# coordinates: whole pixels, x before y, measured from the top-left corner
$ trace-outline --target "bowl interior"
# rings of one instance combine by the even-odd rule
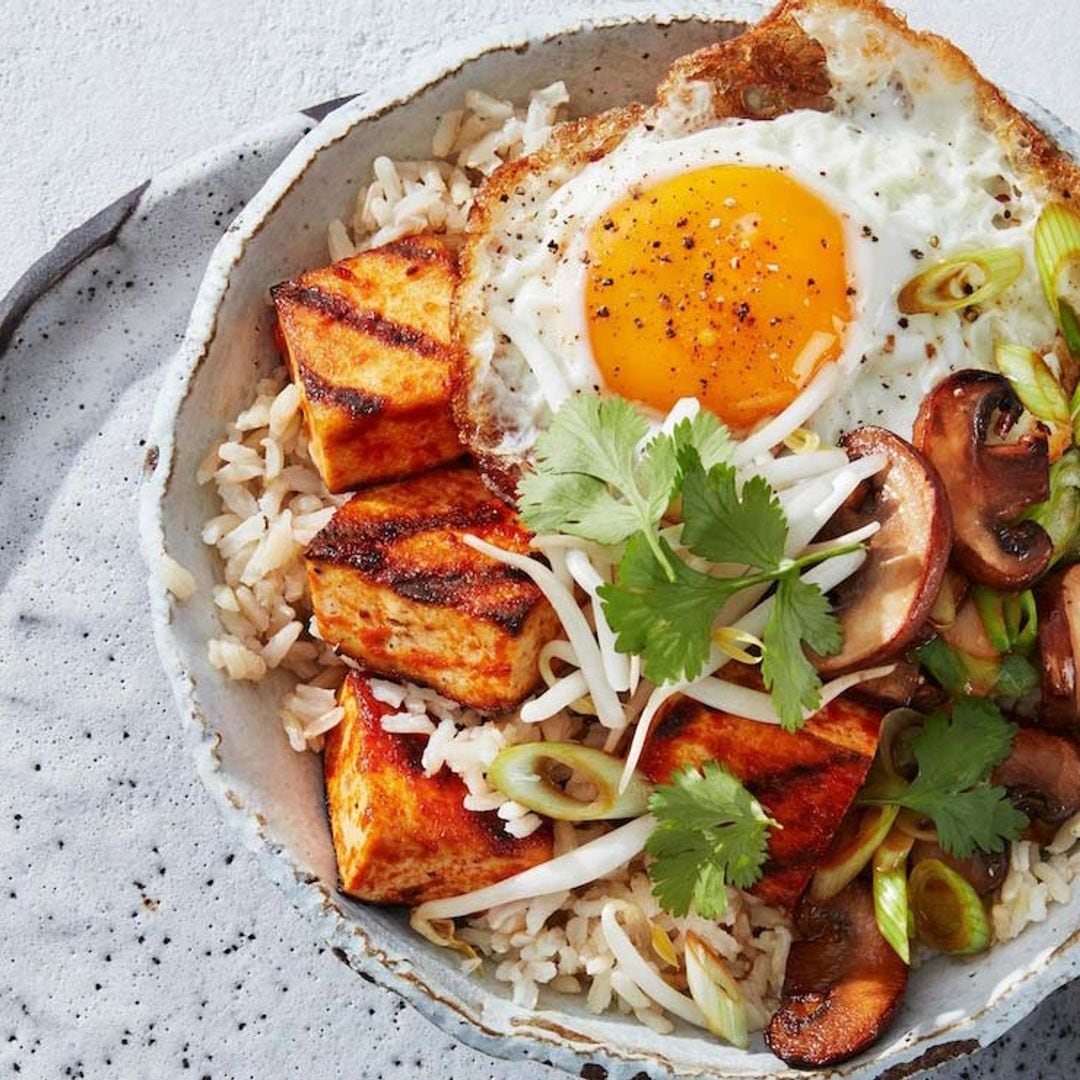
[[[535,1014],[513,1007],[504,987],[487,978],[462,976],[453,955],[434,948],[410,931],[403,911],[357,905],[336,892],[336,871],[325,814],[319,757],[292,752],[276,720],[276,708],[289,682],[280,674],[257,684],[227,682],[207,664],[205,641],[219,632],[209,595],[217,571],[215,554],[200,541],[201,523],[218,512],[212,490],[195,484],[196,468],[227,422],[248,403],[256,378],[277,366],[266,288],[327,259],[325,228],[330,219],[348,216],[357,191],[368,179],[373,156],[427,157],[436,114],[459,105],[464,91],[472,86],[521,101],[531,89],[564,78],[576,113],[590,112],[632,100],[650,101],[658,78],[672,58],[739,30],[737,22],[693,19],[658,25],[647,21],[583,28],[529,44],[527,49],[501,48],[478,55],[421,91],[362,119],[360,107],[347,106],[358,118],[334,141],[322,147],[249,237],[236,264],[211,269],[229,279],[205,344],[189,341],[184,365],[190,386],[175,418],[173,467],[158,510],[167,551],[195,573],[200,590],[191,602],[174,608],[165,638],[166,662],[187,687],[181,695],[211,739],[203,773],[254,842],[272,851],[271,871],[290,885],[293,901],[317,915],[341,956],[363,970],[383,965],[378,977],[407,995],[431,1017],[471,1042],[501,1054],[548,1056],[577,1072],[581,1060],[602,1060],[610,1075],[632,1077],[645,1065],[720,1076],[793,1076],[757,1040],[750,1054],[742,1054],[685,1028],[664,1037],[621,1017],[588,1015],[570,998],[548,994]],[[966,1036],[994,1004],[994,1033],[1026,1012],[1051,985],[1033,985],[1077,924],[1079,895],[1067,908],[986,957],[967,962],[936,962],[914,973],[902,1014],[868,1061],[843,1067],[841,1073],[854,1075],[915,1054],[927,1041]],[[1055,957],[1054,986],[1073,973],[1076,960],[1072,952]],[[508,1034],[533,1037],[506,1042]]]

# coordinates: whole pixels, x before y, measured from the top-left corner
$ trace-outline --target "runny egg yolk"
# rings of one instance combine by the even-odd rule
[[[844,326],[850,322],[853,290],[849,288],[842,223],[829,204],[785,173],[765,166],[721,165],[678,175],[626,198],[598,218],[589,235],[585,298],[590,348],[608,390],[665,411],[680,398],[693,395],[734,429],[745,429],[787,407],[821,366],[841,354]]]

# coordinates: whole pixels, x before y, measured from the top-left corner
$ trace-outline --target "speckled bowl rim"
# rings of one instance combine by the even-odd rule
[[[555,19],[521,20],[512,33],[503,28],[427,55],[374,95],[361,93],[331,112],[297,144],[235,220],[213,252],[195,302],[182,345],[167,366],[149,430],[148,473],[139,499],[142,551],[148,567],[151,614],[156,645],[186,728],[200,779],[271,878],[285,889],[297,908],[315,921],[335,956],[362,977],[395,992],[443,1030],[491,1056],[509,1059],[542,1059],[572,1073],[592,1078],[645,1076],[645,1068],[676,1076],[686,1071],[659,1055],[626,1054],[551,1024],[525,1034],[494,1030],[461,1002],[419,977],[406,956],[389,955],[338,903],[336,895],[294,862],[289,852],[272,839],[260,814],[246,806],[235,792],[217,754],[218,735],[198,703],[194,681],[184,665],[171,622],[172,600],[155,573],[165,549],[163,507],[172,473],[175,426],[188,389],[214,338],[218,312],[249,241],[323,150],[340,140],[357,124],[395,109],[487,53],[525,49],[530,43],[595,28],[691,19],[753,22],[772,6],[762,0],[728,0],[701,11],[676,3],[654,3],[646,10],[632,0],[593,18],[569,23]],[[876,1054],[864,1055],[827,1073],[792,1072],[778,1062],[773,1076],[829,1076],[857,1080],[897,1080],[967,1054],[993,1041],[1072,976],[1064,957],[1079,954],[1080,930],[1076,930],[1055,947],[1037,956],[979,1011]],[[1076,156],[1080,137],[1037,103],[1013,94],[1012,100]],[[734,1074],[712,1069],[704,1075],[720,1079]],[[256,130],[276,131],[273,121]]]

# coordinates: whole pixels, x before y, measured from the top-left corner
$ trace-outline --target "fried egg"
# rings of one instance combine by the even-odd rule
[[[865,47],[865,27],[835,19],[806,27],[824,47],[834,106],[828,111],[800,108],[767,119],[717,118],[711,85],[694,80],[625,124],[625,134],[579,160],[556,153],[541,167],[495,184],[499,201],[478,215],[467,245],[459,321],[470,364],[465,407],[484,458],[522,459],[559,404],[577,392],[624,395],[662,416],[681,398],[694,397],[743,437],[801,401],[809,423],[827,441],[860,424],[878,423],[907,436],[924,393],[948,373],[962,367],[991,367],[994,340],[1014,341],[1047,351],[1055,331],[1033,264],[1031,237],[1040,202],[1013,164],[1007,147],[980,119],[973,87],[932,65],[926,53],[901,39]],[[1018,282],[981,310],[901,316],[896,297],[912,276],[944,257],[993,247],[1018,249],[1027,269]]]

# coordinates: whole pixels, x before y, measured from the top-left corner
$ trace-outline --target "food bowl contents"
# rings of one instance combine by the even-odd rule
[[[366,902],[409,905],[413,927],[472,971],[486,963],[526,1009],[579,995],[589,1011],[618,1010],[663,1033],[682,1022],[743,1048],[755,1031],[790,1065],[828,1067],[862,1052],[895,1023],[911,967],[938,953],[970,957],[1014,936],[1070,896],[1080,861],[1080,762],[1076,668],[1080,478],[1073,423],[1080,342],[1073,271],[1080,260],[1079,170],[942,39],[914,33],[884,6],[852,0],[788,0],[754,28],[675,62],[651,103],[565,121],[566,89],[556,81],[520,107],[477,91],[437,118],[429,161],[377,160],[351,220],[329,225],[330,264],[271,285],[282,369],[263,381],[199,470],[223,504],[202,535],[222,556],[210,661],[230,679],[260,679],[277,667],[296,677],[279,714],[292,747],[323,754],[329,823],[343,892]],[[179,594],[192,583],[171,563]]]

